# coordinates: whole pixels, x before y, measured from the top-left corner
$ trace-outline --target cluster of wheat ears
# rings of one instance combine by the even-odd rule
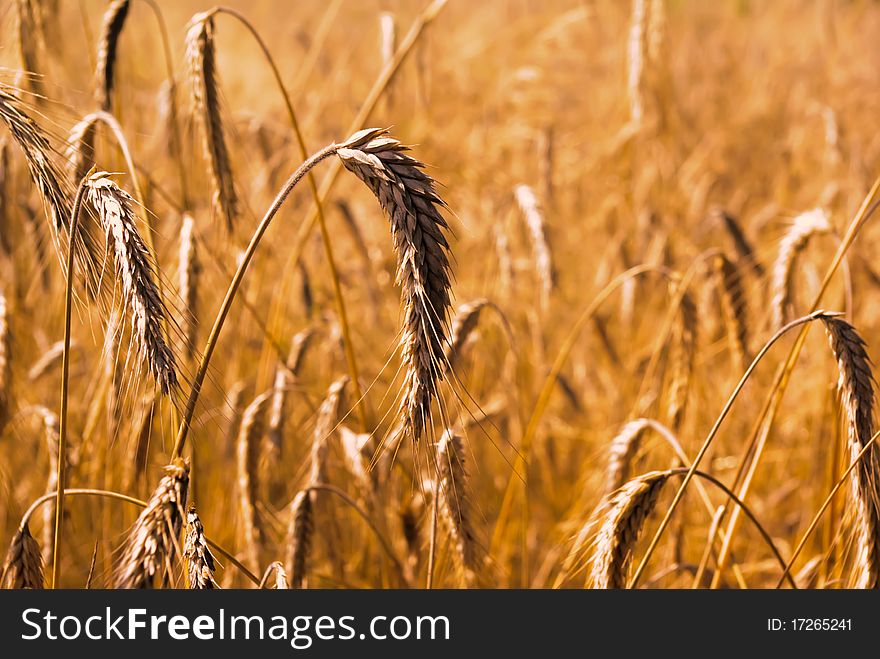
[[[721,82],[682,79],[704,6],[646,0],[606,7],[558,1],[543,11],[497,0],[471,14],[439,0],[382,12],[365,5],[354,10],[376,64],[369,75],[349,56],[346,88],[308,92],[347,43],[333,28],[349,8],[339,0],[315,4],[296,69],[285,74],[251,17],[230,6],[192,14],[178,47],[187,65],[175,66],[174,43],[156,0],[112,0],[99,24],[55,0],[8,1],[13,61],[0,82],[0,449],[0,527],[11,536],[0,579],[2,587],[222,588],[393,587],[792,588],[880,588],[880,450],[874,425],[874,380],[866,343],[874,317],[859,303],[879,281],[857,240],[880,200],[878,141],[855,145],[841,133],[844,112],[803,92],[789,103],[814,123],[789,133],[767,118],[795,111],[765,88],[730,123],[706,109]],[[610,40],[616,40],[577,84],[604,88],[570,116],[567,49],[587,34]],[[257,110],[240,121],[232,55],[248,52],[244,78],[259,79]],[[840,31],[876,18],[877,10],[824,3],[820,22]],[[781,25],[798,2],[754,10],[741,3],[726,20]],[[509,18],[497,35],[438,44],[460,24]],[[62,74],[90,61],[91,93],[81,94]],[[602,142],[583,125],[620,115],[620,128]],[[400,140],[410,129],[433,157],[430,169]],[[497,92],[477,64],[492,72],[515,68]],[[785,230],[774,240],[755,237],[786,213]],[[470,84],[497,103],[446,93]],[[76,29],[95,41],[85,50],[66,47]],[[557,80],[535,65],[516,68],[518,52],[526,62],[552,61]],[[446,66],[429,55],[438,50],[465,63]],[[316,151],[305,135],[336,135]],[[767,160],[750,165],[748,139]],[[225,30],[243,39],[221,52]],[[166,67],[152,84],[155,52]],[[812,197],[803,213],[783,210]],[[276,93],[278,121],[265,108]],[[515,169],[525,141],[528,166]],[[828,341],[809,334],[818,324]]]

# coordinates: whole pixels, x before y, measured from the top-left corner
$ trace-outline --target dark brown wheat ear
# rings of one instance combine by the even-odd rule
[[[166,474],[160,481],[135,523],[124,544],[114,579],[114,587],[128,589],[153,588],[160,577],[166,582],[172,570],[185,515],[189,481],[189,464],[178,458],[174,463],[166,467]]]
[[[401,286],[404,318],[401,341],[403,361],[407,370],[399,412],[405,433],[415,442],[419,440],[428,422],[432,401],[437,395],[438,382],[442,378],[444,349],[448,334],[448,318],[451,302],[451,290],[448,243],[444,234],[448,227],[440,212],[446,205],[437,193],[433,179],[422,171],[424,164],[407,154],[407,148],[382,129],[366,129],[355,134],[337,149],[337,153],[346,168],[359,178],[371,189],[390,220],[394,250],[397,258],[397,283]]]
[[[854,327],[840,317],[822,316],[821,319],[828,335],[831,348],[838,363],[839,376],[838,387],[842,404],[847,414],[848,447],[851,460],[855,459],[867,445],[874,433],[873,407],[874,403],[874,381],[870,363],[863,340]],[[855,506],[856,570],[852,585],[857,588],[880,588],[880,479],[880,450],[873,444],[850,475],[851,493]]]
[[[203,137],[204,154],[208,162],[213,188],[213,202],[215,210],[225,221],[227,229],[231,232],[238,210],[238,202],[235,190],[230,158],[228,153],[221,114],[219,91],[216,76],[216,68],[213,15],[209,12],[193,15],[186,38],[187,55],[192,81],[192,103]]]

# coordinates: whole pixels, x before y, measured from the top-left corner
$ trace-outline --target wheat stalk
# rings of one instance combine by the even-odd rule
[[[782,327],[787,321],[789,315],[788,310],[791,303],[793,274],[798,255],[805,249],[812,236],[830,232],[832,228],[828,214],[822,209],[813,209],[796,217],[780,244],[778,254],[773,266],[771,286],[772,298],[771,304],[773,316],[772,320],[774,328]]]
[[[95,209],[115,256],[115,269],[121,286],[124,307],[130,314],[130,323],[136,340],[139,357],[145,360],[162,393],[168,394],[177,387],[177,370],[175,356],[165,340],[162,329],[166,315],[156,283],[155,268],[146,245],[137,230],[132,197],[116,185],[105,172],[97,172],[87,180],[88,199]]]
[[[596,536],[594,551],[591,561],[591,571],[588,579],[591,587],[601,589],[621,589],[626,587],[626,576],[635,545],[642,531],[645,522],[653,510],[663,486],[669,478],[670,472],[659,472],[655,471],[644,474],[627,482],[609,497],[601,524]]]
[[[874,432],[873,406],[874,402],[873,374],[863,340],[854,327],[839,317],[821,316],[834,355],[838,363],[839,376],[838,387],[842,403],[848,418],[847,430],[848,446],[851,459],[855,460],[871,439]],[[873,445],[851,473],[851,492],[855,504],[856,528],[856,561],[857,571],[853,586],[859,588],[880,588],[880,479],[880,451]]]
[[[44,589],[44,583],[43,564],[39,545],[30,532],[28,524],[24,523],[17,530],[12,540],[5,559],[0,584],[3,588],[18,589]]]
[[[444,234],[447,224],[438,210],[446,206],[436,192],[433,179],[422,171],[423,164],[406,153],[407,148],[380,129],[366,129],[351,136],[336,152],[345,167],[359,178],[371,189],[390,220],[394,247],[397,258],[397,281],[402,289],[404,318],[401,342],[406,373],[400,412],[405,431],[416,443],[427,425],[432,401],[437,395],[438,382],[442,377],[441,362],[446,341],[451,289],[448,254],[449,247]]]
[[[209,166],[213,188],[213,204],[216,211],[225,221],[228,230],[232,231],[238,210],[238,202],[235,190],[231,165],[224,134],[216,72],[213,14],[210,12],[193,15],[186,38],[187,55],[192,79],[192,103],[202,131],[204,154]]]
[[[172,569],[173,556],[177,549],[179,536],[183,525],[189,480],[189,464],[177,458],[173,463],[165,468],[166,475],[161,479],[135,523],[123,546],[114,580],[114,587],[128,589],[151,588],[155,586],[157,577],[164,575],[163,582]]]
[[[183,549],[183,555],[187,563],[189,589],[213,589],[218,588],[214,578],[215,568],[215,559],[207,544],[202,523],[197,512],[194,504],[190,504],[187,514],[187,527]]]
[[[47,480],[46,493],[56,492],[58,488],[58,469],[60,434],[60,424],[58,416],[46,407],[37,406],[34,411],[41,416],[43,423],[46,443],[49,460],[49,476]],[[51,561],[51,553],[55,543],[55,506],[50,504],[43,507],[43,545],[49,553],[47,557],[47,563]],[[70,472],[69,467],[72,460],[71,451],[67,451],[65,469],[59,473],[64,473],[64,488],[69,487]]]
[[[95,78],[95,101],[102,110],[107,112],[111,111],[115,77],[115,68],[117,56],[118,42],[129,10],[130,0],[114,0],[108,7],[104,14],[100,38],[98,44]]]

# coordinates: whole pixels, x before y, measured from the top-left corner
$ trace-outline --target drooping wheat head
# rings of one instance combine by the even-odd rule
[[[156,270],[148,249],[137,229],[132,197],[113,182],[105,171],[92,174],[87,183],[88,200],[96,211],[114,255],[114,263],[118,282],[122,290],[123,306],[128,315],[140,358],[146,362],[152,375],[163,394],[168,394],[177,388],[177,368],[174,353],[166,342],[163,332],[166,314],[156,283]]]
[[[854,327],[840,317],[822,316],[822,320],[834,355],[838,363],[839,378],[838,387],[842,403],[847,415],[847,435],[850,458],[854,460],[870,441],[874,432],[874,380],[864,341]],[[851,474],[850,478],[852,498],[855,506],[856,571],[851,586],[858,588],[880,588],[880,451],[875,444],[871,446]]]
[[[783,326],[790,318],[789,309],[792,297],[793,275],[798,255],[806,248],[809,241],[813,236],[828,233],[832,228],[828,214],[823,209],[813,209],[796,217],[780,244],[778,254],[773,266],[771,280],[773,327],[777,329]]]
[[[130,0],[114,0],[108,7],[104,14],[100,38],[98,42],[97,61],[95,76],[95,101],[102,110],[107,112],[111,111],[114,87],[118,42],[129,10]]]
[[[232,231],[238,211],[238,205],[230,159],[225,139],[217,80],[213,17],[209,12],[193,15],[186,38],[187,55],[192,81],[192,104],[202,132],[204,155],[208,163],[213,187],[213,204],[216,212],[224,220],[228,230]]]
[[[345,167],[359,178],[371,189],[390,220],[394,249],[397,259],[397,282],[402,288],[404,321],[401,340],[403,359],[406,369],[400,411],[405,433],[415,442],[419,440],[428,422],[432,402],[437,396],[437,388],[442,375],[442,359],[447,338],[451,291],[448,254],[449,246],[444,234],[448,225],[439,211],[447,205],[437,194],[433,179],[422,171],[423,164],[406,153],[407,148],[381,129],[366,129],[350,137],[337,151]]]

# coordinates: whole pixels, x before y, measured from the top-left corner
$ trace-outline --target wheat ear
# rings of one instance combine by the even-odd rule
[[[291,505],[288,545],[288,571],[290,575],[290,587],[296,589],[302,589],[305,583],[308,560],[310,555],[314,528],[313,510],[309,490],[301,490],[295,497]]]
[[[243,415],[237,443],[237,462],[240,510],[249,566],[254,570],[258,570],[264,542],[264,530],[257,508],[259,488],[259,460],[261,441],[265,428],[265,416],[271,392],[264,392],[247,407]]]
[[[441,364],[448,331],[447,321],[450,305],[451,288],[448,253],[449,247],[444,233],[448,226],[439,211],[447,205],[437,194],[433,179],[422,171],[423,164],[406,153],[407,148],[381,129],[366,129],[351,136],[336,152],[345,167],[363,181],[377,198],[390,220],[394,249],[397,259],[397,281],[402,289],[404,318],[401,342],[406,374],[400,413],[405,431],[415,443],[420,439],[430,416],[431,401],[437,396],[438,381],[443,377]]]
[[[477,327],[482,310],[492,304],[488,299],[480,298],[461,305],[457,308],[451,324],[450,339],[447,346],[445,362],[447,370],[453,370],[466,343]]]
[[[30,176],[38,191],[56,241],[56,246],[59,257],[63,256],[59,236],[68,233],[71,201],[64,191],[63,176],[52,158],[53,149],[44,131],[29,115],[27,106],[15,96],[13,87],[0,83],[0,118],[6,125],[14,141],[25,156]],[[89,232],[82,229],[73,240],[81,270],[94,291],[99,271],[97,250]]]
[[[139,356],[145,360],[162,393],[168,394],[177,387],[177,370],[175,356],[165,340],[162,329],[166,315],[156,283],[155,268],[146,245],[137,230],[135,215],[132,206],[134,200],[111,180],[106,172],[97,172],[87,180],[88,197],[97,214],[114,253],[117,277],[121,285],[124,304],[131,317],[132,332],[135,336]]]
[[[713,266],[717,289],[721,303],[728,341],[737,368],[744,371],[751,360],[748,344],[748,312],[747,303],[739,271],[736,265],[722,254],[718,254],[713,261]]]
[[[828,214],[824,210],[815,209],[801,214],[794,219],[793,223],[780,243],[779,252],[773,266],[771,287],[772,297],[773,327],[777,328],[782,327],[787,321],[788,315],[788,308],[791,303],[793,274],[798,255],[806,248],[809,241],[813,236],[830,232],[832,228]]]
[[[692,296],[688,292],[684,291],[681,296],[679,308],[673,330],[673,349],[671,358],[672,363],[668,395],[668,413],[671,429],[679,430],[685,412],[690,382],[693,374],[697,342],[697,308]]]
[[[44,583],[43,564],[39,545],[30,532],[29,527],[27,523],[19,527],[14,535],[6,556],[0,581],[0,587],[12,589],[44,589]]]
[[[197,14],[192,18],[186,38],[187,55],[192,79],[192,103],[202,131],[204,154],[208,163],[213,187],[213,204],[216,211],[225,221],[228,230],[232,231],[238,210],[238,202],[235,190],[232,169],[224,134],[216,70],[213,15],[209,12]]]
[[[184,518],[189,482],[189,464],[177,458],[173,463],[165,468],[166,474],[160,481],[135,523],[124,544],[114,580],[115,587],[128,589],[151,588],[155,586],[157,577],[170,574]]]
[[[556,274],[551,250],[548,239],[548,229],[544,213],[532,188],[524,184],[515,186],[514,194],[530,236],[535,262],[535,266],[541,286],[541,306],[546,309],[549,304],[550,297],[556,285]]]
[[[870,441],[874,432],[873,406],[874,402],[874,381],[870,363],[863,340],[854,327],[839,317],[822,316],[822,320],[834,355],[838,363],[839,377],[838,386],[843,406],[847,414],[847,428],[848,446],[851,459],[855,459]],[[858,588],[880,588],[880,451],[873,444],[850,475],[852,497],[855,503],[856,525],[856,562],[857,570],[853,585]]]
[[[457,551],[465,576],[466,583],[472,583],[479,572],[481,556],[481,550],[474,528],[473,507],[464,456],[465,452],[461,436],[447,429],[442,437],[437,447],[437,459],[440,485],[439,489],[441,509],[450,534],[455,542]]]
[[[285,364],[280,365],[276,368],[272,391],[272,395],[267,435],[269,442],[270,451],[280,456],[283,448],[284,427],[287,415],[287,401],[289,389],[294,385],[302,366],[303,361],[316,331],[310,327],[297,333],[293,338],[290,350]]]
[[[215,571],[215,560],[207,544],[202,523],[198,515],[194,504],[190,504],[187,514],[187,527],[184,543],[183,554],[187,564],[188,583],[190,589],[214,589],[218,587],[214,577]]]
[[[626,587],[627,570],[631,561],[634,548],[642,531],[645,522],[653,511],[663,486],[669,478],[669,472],[649,472],[627,482],[608,499],[601,525],[597,533],[589,578],[590,587],[601,589],[621,589]]]
[[[111,111],[115,77],[115,70],[118,42],[129,10],[130,0],[114,0],[108,7],[104,14],[100,39],[98,43],[97,60],[95,79],[95,99],[100,108],[107,113]]]

